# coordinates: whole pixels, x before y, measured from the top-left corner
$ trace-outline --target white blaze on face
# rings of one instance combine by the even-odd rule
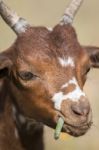
[[[64,100],[70,100],[75,102],[79,101],[81,96],[84,96],[85,98],[85,93],[81,90],[78,84],[76,79],[75,78],[74,76],[73,78],[66,83],[67,84],[62,85],[61,89],[66,88],[70,85],[72,84],[75,85],[75,89],[72,91],[66,94],[62,94],[64,93],[61,91],[57,93],[54,94],[52,99],[54,103],[54,105],[57,110],[61,110],[61,105]]]
[[[71,67],[75,67],[75,65],[73,60],[74,59],[70,57],[66,58],[63,58],[59,57],[58,59],[60,64],[61,64],[62,67],[66,67],[70,65]]]

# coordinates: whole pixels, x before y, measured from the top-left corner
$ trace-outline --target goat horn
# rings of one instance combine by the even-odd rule
[[[76,14],[83,1],[84,0],[72,0],[68,7],[67,7],[63,16],[60,21],[61,26],[62,25],[67,24],[72,24],[74,17]]]
[[[0,1],[0,14],[1,16],[8,25],[12,28],[14,32],[18,35],[21,33],[25,32],[28,27],[30,26],[25,19],[18,16],[17,13],[12,10],[1,0]]]

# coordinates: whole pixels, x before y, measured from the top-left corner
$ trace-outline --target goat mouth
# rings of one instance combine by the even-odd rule
[[[63,116],[62,114],[60,117],[58,115],[57,121],[58,122],[59,118],[62,118],[63,119],[62,123],[63,121],[63,125],[61,126],[60,133],[61,131],[66,133],[72,136],[77,137],[84,135],[90,128],[92,124],[92,120],[91,119],[87,121],[84,123],[79,124],[77,123],[72,123],[74,122],[70,123],[69,121],[69,124],[67,120],[66,122],[66,120]],[[56,127],[57,130],[57,126],[56,124]],[[57,135],[56,138],[57,140],[59,137],[57,139]],[[56,123],[57,124],[58,124],[59,123]]]
[[[77,126],[71,124],[65,123],[63,126],[63,127],[62,131],[67,133],[75,137],[78,137],[83,135],[90,129],[92,122],[88,122],[90,123],[83,124],[85,125]]]

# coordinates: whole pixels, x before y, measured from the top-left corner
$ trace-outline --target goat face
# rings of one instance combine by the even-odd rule
[[[8,50],[2,53],[0,57],[0,69],[1,77],[4,76],[10,81],[9,86],[9,90],[21,111],[26,117],[33,118],[51,127],[55,128],[57,121],[60,116],[64,118],[65,122],[63,129],[63,131],[68,132],[72,135],[77,136],[83,135],[87,131],[90,126],[92,121],[91,118],[91,109],[87,97],[83,91],[83,87],[86,80],[86,76],[92,66],[98,67],[98,63],[99,49],[94,47],[81,47],[78,42],[74,29],[69,25],[65,25],[63,26],[57,25],[52,32],[48,31],[46,28],[42,27],[34,28],[30,28],[24,33],[19,36],[13,46]]]
[[[65,122],[63,127],[63,131],[68,133],[74,136],[79,136],[84,134],[89,128],[92,122],[91,118],[92,118],[90,105],[86,96],[83,91],[83,87],[86,80],[86,76],[89,71],[91,67],[99,67],[99,48],[95,47],[90,47],[80,46],[77,40],[76,34],[74,30],[71,25],[74,16],[76,12],[82,1],[83,0],[73,0],[70,5],[67,9],[60,23],[51,31],[44,27],[32,27],[23,19],[19,17],[5,5],[3,1],[0,1],[0,13],[2,17],[7,23],[15,32],[18,36],[16,41],[11,48],[4,52],[0,54],[0,77],[5,77],[7,80],[9,88],[9,93],[12,97],[14,102],[18,107],[18,108],[25,117],[32,118],[45,124],[51,127],[55,128],[59,117],[61,116]]]

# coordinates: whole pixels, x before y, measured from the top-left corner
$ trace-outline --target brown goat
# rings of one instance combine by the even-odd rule
[[[0,0],[0,14],[5,21],[13,30],[17,35],[17,39],[11,47],[0,54],[0,97],[0,150],[44,150],[43,139],[43,124],[47,125],[53,128],[55,128],[58,120],[60,117],[64,119],[64,123],[62,131],[75,136],[80,136],[86,133],[90,127],[92,123],[92,115],[90,105],[86,96],[83,90],[84,83],[85,83],[87,74],[92,67],[99,67],[99,47],[81,46],[77,40],[77,36],[74,29],[71,24],[76,13],[83,0],[73,0],[67,9],[59,24],[55,26],[52,30],[49,30],[45,27],[33,27],[28,24],[26,20],[17,16],[17,14],[9,9],[2,0]]]

